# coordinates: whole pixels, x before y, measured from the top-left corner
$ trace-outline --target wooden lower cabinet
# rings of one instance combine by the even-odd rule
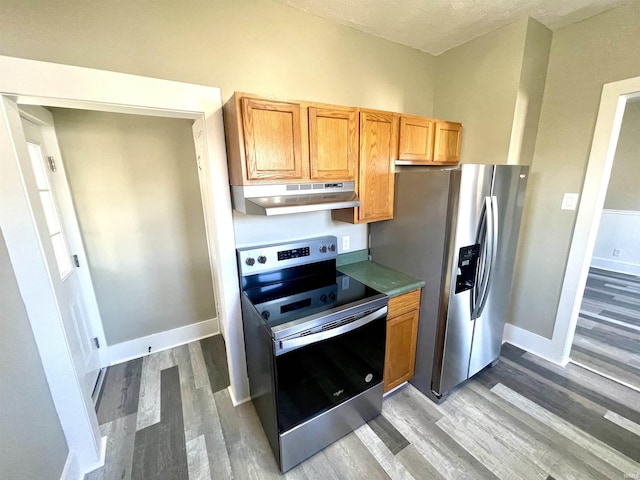
[[[418,289],[390,299],[387,321],[384,375],[384,392],[387,392],[407,381],[413,377],[414,373],[417,336],[420,309],[420,290]]]

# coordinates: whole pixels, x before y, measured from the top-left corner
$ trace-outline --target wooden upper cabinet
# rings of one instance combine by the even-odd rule
[[[398,160],[412,163],[431,163],[433,159],[435,122],[431,119],[420,117],[401,115],[400,120],[399,149]]]
[[[435,125],[434,152],[434,163],[458,164],[460,160],[460,156],[462,129],[462,125],[458,123],[437,121]]]
[[[246,174],[248,180],[291,179],[304,179],[308,174],[308,167],[303,161],[301,135],[300,108],[299,104],[244,97],[241,99],[242,115],[242,122],[246,160]]]
[[[367,222],[391,219],[393,215],[394,183],[394,164],[397,157],[397,148],[398,116],[392,113],[361,110],[360,115],[360,146],[359,169],[359,195],[361,204],[357,211],[357,222]]]
[[[311,106],[308,108],[309,134],[309,147],[310,179],[315,180],[355,180],[356,167],[358,155],[358,120],[356,108],[322,108]]]

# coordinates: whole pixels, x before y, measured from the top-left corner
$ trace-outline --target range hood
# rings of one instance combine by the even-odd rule
[[[269,216],[276,215],[356,207],[361,204],[355,192],[355,182],[327,182],[325,183],[283,184],[273,185],[232,186],[232,192],[234,207],[237,211],[248,214]]]

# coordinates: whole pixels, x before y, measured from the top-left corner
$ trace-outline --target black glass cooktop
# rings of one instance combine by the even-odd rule
[[[360,302],[381,293],[348,276],[334,270],[294,279],[286,279],[279,277],[282,272],[273,272],[270,284],[268,274],[264,274],[261,283],[245,290],[245,293],[258,311],[271,327],[277,326],[325,311],[355,302]]]

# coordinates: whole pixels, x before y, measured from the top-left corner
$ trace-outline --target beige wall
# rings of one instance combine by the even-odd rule
[[[640,100],[633,103],[628,103],[625,111],[606,197],[604,209],[640,211]]]
[[[462,122],[464,130],[461,152],[462,163],[507,163],[511,132],[520,77],[523,51],[526,37],[527,20],[523,19],[519,21],[466,43],[438,56],[436,62],[436,82],[434,106],[434,116],[449,120]]]
[[[565,269],[577,212],[560,209],[563,192],[581,192],[603,84],[640,75],[640,2],[634,1],[626,5],[555,32],[553,38],[538,135],[528,189],[515,276],[512,323],[547,338],[551,338]]]
[[[518,86],[507,164],[517,164],[530,165],[533,159],[541,111],[552,37],[552,32],[536,20],[529,18],[527,22],[527,28],[522,57],[520,78]]]
[[[534,19],[524,18],[511,24],[470,41],[438,56],[436,60],[436,81],[434,111],[435,117],[462,122],[464,128],[461,161],[466,163],[530,164],[532,160],[544,85],[552,32]]]
[[[305,99],[429,115],[432,111],[435,58],[431,55],[348,28],[269,0],[198,0],[187,2],[160,0],[152,2],[80,2],[73,0],[46,2],[2,0],[2,27],[0,31],[0,54],[151,76],[220,87],[225,101],[236,91]]]
[[[216,317],[213,290],[191,126],[191,122],[186,120],[63,109],[52,109],[60,146],[89,261],[94,286],[108,344],[118,343]]]
[[[68,452],[67,444],[54,406],[24,305],[10,261],[3,235],[0,230],[0,325],[0,479],[41,479],[59,480]]]
[[[528,38],[525,19],[438,57],[438,76],[436,81],[436,60],[432,56],[343,27],[266,0],[191,2],[158,1],[151,4],[140,2],[30,2],[7,0],[3,1],[3,27],[0,31],[0,54],[65,63],[220,86],[225,100],[236,90],[438,116],[465,123],[462,155],[466,163],[508,162],[518,82],[523,71],[515,66]],[[559,208],[563,192],[580,192],[603,83],[640,75],[640,2],[636,1],[554,33],[521,235],[515,281],[513,323],[550,338],[576,214]],[[303,217],[295,227],[302,232],[311,217]],[[362,236],[367,227],[355,225],[350,232]],[[293,229],[285,228],[282,235],[292,235]],[[281,225],[274,219],[274,230]]]
[[[435,77],[435,56],[344,27],[269,0],[198,0],[187,2],[160,0],[152,2],[78,2],[73,0],[46,2],[3,0],[2,5],[3,26],[0,30],[0,54],[110,70],[221,87],[224,102],[236,91],[374,108],[423,115],[432,115]],[[366,244],[367,226],[333,222],[328,212],[300,215],[295,219],[271,218],[269,241],[306,237],[310,226],[325,225],[324,234],[350,235],[354,249]],[[262,220],[235,215],[234,222],[238,245],[255,244],[255,234],[245,234],[262,227]]]

